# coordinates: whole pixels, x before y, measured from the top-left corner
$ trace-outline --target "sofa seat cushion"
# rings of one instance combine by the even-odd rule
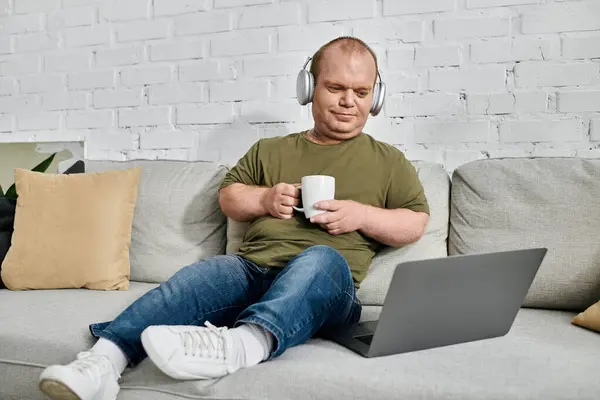
[[[314,339],[303,345],[290,349],[279,358],[218,380],[177,382],[159,372],[148,359],[122,375],[120,400],[147,399],[285,399],[361,399],[366,398],[389,399],[497,399],[501,398],[588,399],[597,398],[600,388],[597,372],[600,365],[600,335],[569,323],[574,313],[557,311],[524,309],[519,313],[512,330],[504,337],[423,351],[372,359],[366,359],[332,342]],[[127,292],[106,292],[78,290],[17,292],[0,289],[0,398],[43,399],[37,388],[37,381],[43,368],[49,364],[70,362],[76,353],[90,347],[95,342],[88,330],[90,322],[110,320],[135,299],[156,285],[133,282]],[[379,307],[364,307],[362,320],[377,319]]]
[[[99,291],[83,289],[22,291],[0,290],[0,400],[12,396],[19,398],[41,398],[37,388],[37,380],[43,367],[54,364],[62,364],[71,362],[77,352],[90,348],[96,341],[89,331],[88,325],[95,322],[109,321],[136,299],[158,285],[149,283],[131,282],[128,291]]]
[[[558,311],[523,309],[519,314],[512,330],[504,337],[417,352],[372,359],[366,359],[332,342],[315,338],[304,345],[290,349],[279,358],[236,373],[216,381],[204,381],[176,382],[164,376],[146,359],[139,368],[124,375],[122,387],[134,389],[146,384],[162,393],[179,394],[182,398],[270,400],[289,399],[415,399],[440,400],[455,399],[468,400],[497,399],[597,399],[600,392],[600,381],[596,375],[600,364],[600,338],[597,334],[570,324],[571,313]],[[144,399],[143,394],[127,391],[122,399]]]

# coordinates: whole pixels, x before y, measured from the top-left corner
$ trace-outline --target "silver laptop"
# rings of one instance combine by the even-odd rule
[[[508,333],[547,251],[546,247],[482,254],[450,256],[445,258],[399,263],[394,272],[379,320],[364,322],[334,331],[327,337],[366,357],[375,357],[408,352],[497,337]]]

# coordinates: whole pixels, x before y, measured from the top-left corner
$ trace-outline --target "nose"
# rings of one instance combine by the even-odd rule
[[[344,107],[350,108],[354,107],[355,104],[354,91],[350,89],[344,91],[342,96],[340,100],[340,105]]]

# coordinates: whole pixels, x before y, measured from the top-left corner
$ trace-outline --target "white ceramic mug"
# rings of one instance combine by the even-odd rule
[[[335,195],[335,178],[331,176],[319,175],[302,176],[301,185],[297,188],[301,190],[303,208],[294,206],[293,209],[304,213],[307,219],[327,211],[315,209],[314,206],[317,202],[325,200],[333,200]]]

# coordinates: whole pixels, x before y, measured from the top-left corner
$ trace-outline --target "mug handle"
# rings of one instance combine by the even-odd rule
[[[292,206],[294,210],[301,212],[304,212],[304,208],[301,208],[296,206]],[[302,187],[300,186],[295,187],[299,190],[302,190]]]

